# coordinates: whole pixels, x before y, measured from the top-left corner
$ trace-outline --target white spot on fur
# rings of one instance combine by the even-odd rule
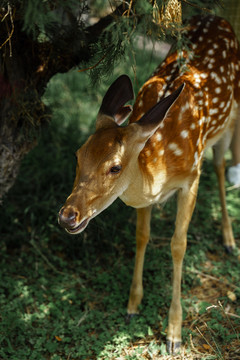
[[[220,102],[222,103],[218,106],[221,108],[224,108],[225,104],[225,102]]]
[[[210,115],[213,115],[218,113],[218,109],[216,108],[214,109],[210,109],[209,112]]]
[[[161,133],[157,132],[156,135],[156,140],[160,142],[162,140],[162,136]]]
[[[202,79],[206,79],[208,76],[208,74],[206,73],[201,73],[200,76]]]
[[[178,156],[182,155],[183,151],[180,149],[176,143],[170,143],[168,146],[169,149],[173,151],[176,156]]]
[[[201,82],[200,75],[196,73],[193,75],[195,79],[195,83],[200,83]]]
[[[214,80],[215,80],[218,85],[220,85],[222,82],[221,78],[216,74],[218,73],[212,72],[211,71],[210,77]]]
[[[182,130],[180,134],[182,138],[187,138],[189,133],[187,130],[183,130],[183,132]]]
[[[199,126],[200,126],[204,123],[206,119],[205,116],[202,116],[199,120],[198,124],[199,122]]]
[[[160,90],[158,93],[158,101],[161,99],[164,93],[163,90]]]
[[[194,155],[194,162],[192,168],[192,170],[197,166],[199,158],[198,156],[198,152],[195,152]]]

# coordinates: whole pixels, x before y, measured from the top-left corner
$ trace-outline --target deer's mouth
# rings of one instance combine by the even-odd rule
[[[66,231],[71,234],[77,234],[83,231],[87,226],[90,220],[90,218],[88,218],[86,219],[76,226],[72,228],[65,228]]]

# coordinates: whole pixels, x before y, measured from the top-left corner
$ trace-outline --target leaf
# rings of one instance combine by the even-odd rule
[[[154,334],[150,326],[148,328],[148,334],[149,336],[153,336]]]
[[[232,301],[234,301],[232,302],[236,301],[237,298],[235,293],[231,291],[228,291],[227,294],[228,298]]]
[[[62,338],[58,337],[60,336],[55,336],[55,339],[60,342],[61,340],[62,342]]]
[[[210,349],[210,345],[206,344],[204,344],[202,345],[205,350],[209,350]]]

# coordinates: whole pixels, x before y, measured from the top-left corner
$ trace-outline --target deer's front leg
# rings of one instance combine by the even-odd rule
[[[187,241],[187,234],[189,223],[191,219],[195,204],[197,194],[199,175],[188,190],[180,190],[178,196],[178,201],[175,231],[171,241],[171,250],[173,262],[173,284],[172,299],[169,314],[167,338],[167,349],[170,354],[180,351],[181,341],[182,314],[181,299],[181,289],[182,267]]]
[[[136,254],[134,271],[130,293],[127,310],[129,315],[133,315],[138,313],[138,306],[141,302],[143,295],[143,290],[142,279],[144,260],[145,252],[148,241],[149,241],[150,227],[151,212],[152,206],[144,208],[137,209],[137,214],[136,237]]]

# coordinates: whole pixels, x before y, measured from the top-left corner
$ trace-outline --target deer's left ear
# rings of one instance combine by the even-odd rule
[[[154,106],[145,114],[143,116],[139,121],[135,123],[138,127],[142,134],[142,137],[146,140],[152,136],[158,128],[160,124],[166,116],[169,110],[181,93],[185,85],[186,84],[182,84],[180,87],[171,94],[161,100]]]
[[[103,99],[102,102],[97,119],[96,126],[97,129],[104,127],[109,125],[110,121],[115,121],[119,125],[125,120],[132,110],[132,108],[129,104],[125,106],[126,102],[133,99],[134,95],[132,85],[130,78],[126,75],[122,75],[114,81],[114,83],[110,86]]]

